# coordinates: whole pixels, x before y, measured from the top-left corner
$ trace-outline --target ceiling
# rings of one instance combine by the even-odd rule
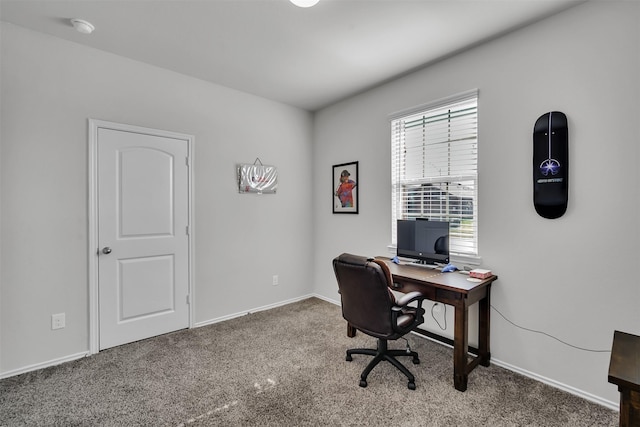
[[[0,0],[0,19],[21,26],[105,51],[311,111],[317,110],[337,101],[578,4],[585,0],[322,0],[313,8],[299,8],[284,0]],[[90,36],[76,32],[70,22],[71,17],[90,21],[97,28]]]

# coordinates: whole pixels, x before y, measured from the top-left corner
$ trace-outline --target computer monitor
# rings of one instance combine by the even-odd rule
[[[423,219],[406,219],[397,221],[397,256],[418,260],[422,263],[430,264],[441,263],[445,264],[449,263],[449,223],[445,221],[435,221]]]

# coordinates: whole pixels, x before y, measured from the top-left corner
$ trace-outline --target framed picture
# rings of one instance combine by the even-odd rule
[[[343,213],[358,214],[359,205],[358,200],[358,161],[340,164],[332,166],[333,198],[333,213]]]

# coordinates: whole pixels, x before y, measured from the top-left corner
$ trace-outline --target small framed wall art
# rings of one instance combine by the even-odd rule
[[[358,214],[359,209],[358,194],[358,161],[334,165],[332,168],[333,196],[333,213],[341,213]]]

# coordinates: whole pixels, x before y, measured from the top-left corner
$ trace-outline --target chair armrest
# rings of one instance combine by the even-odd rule
[[[417,291],[412,291],[404,295],[396,301],[395,305],[392,309],[395,311],[400,311],[410,303],[414,301],[420,301],[420,303],[426,298],[421,292]]]
[[[422,307],[422,303],[425,297],[421,292],[415,291],[403,295],[395,304],[391,309],[392,328],[396,333],[405,334],[424,322],[424,315],[425,311]],[[417,307],[409,307],[408,304],[417,300]]]

